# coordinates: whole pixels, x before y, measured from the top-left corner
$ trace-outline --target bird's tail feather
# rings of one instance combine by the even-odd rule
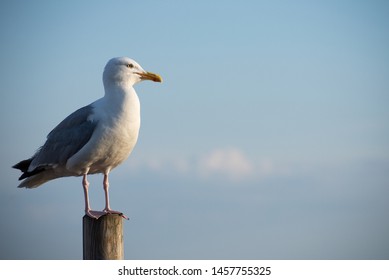
[[[52,180],[60,177],[53,171],[55,170],[45,170],[45,171],[24,179],[19,185],[18,188],[34,188],[38,187],[43,184],[50,180]]]
[[[19,178],[19,180],[24,180],[19,184],[18,188],[35,188],[50,180],[60,177],[54,172],[52,165],[46,164],[48,165],[42,165],[38,166],[31,171],[29,171],[30,166],[35,157],[32,157],[29,159],[21,161],[13,166],[13,168],[21,170],[23,173]]]

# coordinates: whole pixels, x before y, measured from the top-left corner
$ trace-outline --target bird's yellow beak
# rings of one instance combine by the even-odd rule
[[[156,82],[162,82],[162,79],[160,75],[149,72],[139,72],[141,73],[136,73],[140,76],[141,80],[150,80]]]

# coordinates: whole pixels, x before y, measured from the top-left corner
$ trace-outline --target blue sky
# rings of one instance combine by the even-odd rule
[[[0,189],[0,208],[3,215],[0,243],[0,259],[82,259],[81,221],[83,214],[83,197],[80,178],[65,178],[53,181],[33,190],[16,189],[19,173],[9,167],[32,155],[53,127],[74,110],[103,96],[101,76],[104,65],[111,57],[128,56],[139,62],[146,70],[158,73],[165,79],[163,84],[145,82],[135,86],[142,104],[142,125],[138,144],[130,158],[110,174],[112,208],[125,212],[131,219],[125,223],[125,258],[130,259],[389,259],[389,109],[389,4],[385,1],[102,1],[1,1],[0,6],[1,63],[0,83],[3,108],[0,112],[2,136],[0,167],[3,183]],[[102,176],[94,174],[91,178],[91,204],[94,209],[103,208]]]

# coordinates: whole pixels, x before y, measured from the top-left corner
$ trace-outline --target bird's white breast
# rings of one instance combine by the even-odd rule
[[[80,175],[86,173],[107,173],[125,160],[129,155],[133,149],[137,141],[140,127],[140,105],[138,97],[134,89],[133,88],[124,93],[120,92],[115,95],[105,96],[92,104],[94,108],[94,112],[90,117],[90,121],[97,121],[98,124],[89,142],[76,154],[68,160],[66,167]]]

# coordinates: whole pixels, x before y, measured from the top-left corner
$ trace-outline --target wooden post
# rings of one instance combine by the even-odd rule
[[[102,215],[99,219],[94,219],[86,215],[83,218],[83,260],[120,260],[124,259],[123,236],[123,218],[117,214]]]

